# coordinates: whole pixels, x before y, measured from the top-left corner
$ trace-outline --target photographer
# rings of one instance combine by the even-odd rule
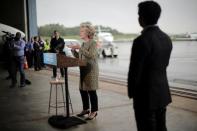
[[[25,87],[25,79],[24,64],[24,56],[25,40],[24,42],[21,38],[21,33],[19,32],[17,32],[15,37],[13,41],[12,39],[11,45],[12,43],[13,51],[13,56],[14,54],[13,58],[12,71],[12,76],[11,74],[12,79],[12,83],[10,87],[11,88],[16,87],[17,79],[17,68],[19,68],[20,74],[20,87]]]
[[[5,42],[3,46],[3,53],[5,60],[6,64],[6,68],[8,72],[8,77],[7,75],[6,80],[11,79],[11,69],[12,61],[13,53],[12,49],[11,42],[14,38],[14,35],[8,32],[4,32],[5,34]]]

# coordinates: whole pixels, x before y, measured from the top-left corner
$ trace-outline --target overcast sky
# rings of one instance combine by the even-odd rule
[[[78,26],[81,22],[90,21],[92,24],[97,25],[109,26],[118,30],[125,33],[138,33],[142,30],[138,23],[138,16],[137,14],[138,10],[137,6],[139,2],[144,0],[37,0],[37,20],[39,26],[52,23],[57,23],[62,24],[67,27]],[[162,30],[166,31],[168,33],[180,33],[193,32],[197,32],[197,0],[155,0],[160,4],[162,9],[162,13],[160,19],[158,23]]]

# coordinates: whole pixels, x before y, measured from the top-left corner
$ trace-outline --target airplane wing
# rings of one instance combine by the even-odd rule
[[[21,31],[13,27],[0,23],[0,36],[2,36],[6,34],[1,31],[10,32],[12,34],[16,34],[16,32],[20,32],[21,34],[22,39],[24,36],[25,38],[25,36],[24,32]]]

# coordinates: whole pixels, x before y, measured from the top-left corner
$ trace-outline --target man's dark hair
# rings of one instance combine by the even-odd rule
[[[153,1],[145,1],[138,4],[139,11],[138,9],[139,18],[140,17],[142,17],[144,22],[145,22],[146,25],[150,25],[157,24],[157,22],[160,16],[161,12],[161,8],[159,4],[157,2]]]
[[[14,39],[16,40],[14,41],[16,41],[20,40],[21,36],[21,33],[19,32],[17,32]]]
[[[36,41],[38,37],[36,36],[34,36],[33,40],[34,38],[34,41]]]
[[[16,33],[16,37],[21,38],[21,34],[22,33],[18,32]]]

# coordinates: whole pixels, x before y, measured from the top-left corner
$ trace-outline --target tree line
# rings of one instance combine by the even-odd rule
[[[45,24],[47,25],[39,26],[38,28],[38,32],[40,36],[51,36],[54,30],[58,30],[56,31],[60,32],[61,36],[70,36],[79,35],[79,28],[80,28],[79,26],[69,27],[65,27],[64,25],[60,24]],[[110,28],[112,27],[103,26],[99,25],[102,31],[106,31],[112,33],[112,35],[124,35],[124,33],[122,33],[115,29]],[[96,25],[95,28],[98,29],[98,25]]]

